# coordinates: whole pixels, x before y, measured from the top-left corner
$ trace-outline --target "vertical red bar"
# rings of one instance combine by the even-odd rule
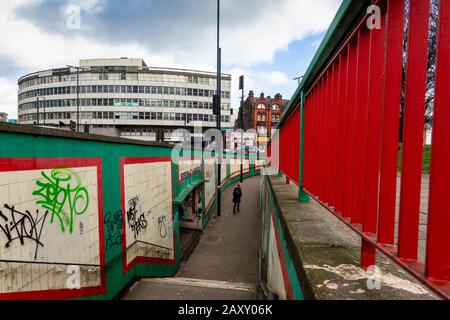
[[[328,69],[329,70],[328,81],[327,99],[326,120],[327,122],[325,130],[326,136],[326,153],[327,161],[325,161],[325,182],[323,186],[324,188],[324,200],[328,205],[328,207],[331,207],[329,195],[330,173],[329,175],[330,169],[330,163],[329,159],[331,154],[331,125],[332,103],[333,81],[333,65],[330,65]]]
[[[420,203],[422,163],[424,120],[425,92],[428,54],[428,34],[430,14],[430,1],[423,1],[411,1],[409,11],[408,52],[406,75],[405,105],[404,118],[404,136],[400,204],[399,237],[399,248],[398,253],[401,258],[417,260],[418,250],[418,243]]]
[[[310,162],[310,158],[309,146],[312,141],[309,133],[310,127],[310,111],[311,95],[309,94],[305,96],[304,113],[304,148],[303,171],[303,189],[306,189],[309,184],[309,176]]]
[[[379,209],[378,232],[378,242],[385,244],[394,244],[395,224],[396,196],[397,167],[398,159],[399,126],[400,118],[400,97],[402,77],[402,60],[404,25],[404,15],[405,5],[404,1],[389,0],[388,8],[387,27],[387,39],[384,88],[384,104],[382,148],[380,180],[380,196]]]
[[[333,83],[332,100],[331,123],[331,129],[330,162],[329,160],[330,165],[329,172],[330,176],[328,190],[329,188],[329,202],[331,207],[334,207],[334,211],[336,211],[336,178],[337,158],[338,142],[337,137],[337,133],[338,125],[337,120],[339,112],[339,78],[340,64],[341,54],[335,59],[335,63],[333,65]]]
[[[326,183],[324,166],[325,168],[325,153],[326,135],[325,131],[326,125],[326,118],[327,96],[327,72],[321,77],[323,78],[322,85],[322,94],[320,112],[320,122],[321,124],[319,133],[321,137],[320,145],[321,149],[319,161],[320,165],[319,173],[320,171],[320,177],[318,191],[319,200],[324,201],[323,187]]]
[[[336,179],[335,191],[336,193],[336,205],[335,209],[337,213],[343,214],[344,179],[345,151],[346,144],[345,140],[346,118],[346,111],[348,106],[346,105],[347,93],[347,78],[348,56],[348,48],[345,47],[340,57],[339,88],[339,96],[337,122],[337,136]]]
[[[353,194],[352,223],[357,224],[362,224],[363,220],[363,209],[365,172],[366,168],[365,164],[366,156],[367,128],[368,97],[369,83],[370,39],[371,35],[364,24],[359,33],[358,60],[357,83],[357,87],[356,92],[357,96],[356,105],[356,126],[355,149]]]
[[[444,0],[440,2],[439,25],[437,48],[436,85],[435,86],[435,101],[433,113],[433,129],[431,163],[430,190],[428,217],[427,248],[426,267],[426,276],[432,278],[446,281],[450,281],[450,207],[448,202],[449,196],[450,168],[450,126],[448,122],[450,118],[450,101],[448,95],[448,86],[450,82],[450,3]]]
[[[315,143],[313,147],[313,151],[314,173],[314,177],[311,182],[313,187],[312,193],[317,197],[318,192],[317,188],[318,184],[319,161],[318,160],[318,146],[320,142],[319,125],[319,121],[320,101],[321,97],[320,86],[318,83],[315,87],[316,89],[316,96],[315,100],[314,113],[314,125],[313,129],[315,134]]]
[[[354,40],[350,42],[348,47],[347,70],[346,105],[345,130],[344,174],[343,197],[343,218],[351,218],[353,209],[353,192],[354,170],[354,162],[355,138],[356,132],[355,128],[356,118],[356,109],[357,65],[358,63],[357,46],[354,41],[357,41],[357,35]]]
[[[320,103],[321,97],[320,86],[320,82],[315,85],[316,90],[316,94],[314,110],[314,125],[313,129],[315,134],[315,143],[313,147],[313,151],[314,173],[314,177],[311,182],[312,186],[312,192],[316,197],[318,194],[318,188],[319,172],[318,149],[320,142],[320,126],[319,119]]]
[[[361,245],[362,243],[361,251],[361,253],[362,251],[360,264],[362,269],[367,269],[372,266],[376,265],[376,249],[368,242],[363,239],[362,238]]]
[[[309,175],[311,167],[310,164],[310,154],[309,147],[311,142],[312,144],[311,138],[309,132],[311,124],[310,123],[310,116],[311,102],[310,98],[311,98],[310,94],[309,94],[305,96],[305,107],[304,111],[305,121],[304,135],[305,133],[304,142],[304,161],[303,166],[304,164],[303,173],[304,175],[303,188],[307,190],[309,185]]]
[[[381,9],[381,29],[371,29],[371,36],[370,67],[369,90],[368,117],[366,154],[366,166],[364,202],[363,231],[372,234],[376,234],[377,230],[377,223],[379,191],[379,178],[380,168],[381,146],[382,117],[383,99],[383,91],[385,48],[385,38],[386,30],[385,26],[386,8],[386,1],[380,1],[379,5]]]
[[[321,102],[319,110],[319,119],[320,123],[319,127],[319,131],[318,133],[320,137],[319,145],[318,162],[319,163],[318,178],[317,194],[319,199],[323,199],[323,190],[322,186],[324,178],[324,169],[323,171],[325,157],[324,154],[324,147],[325,143],[324,137],[325,119],[324,114],[325,116],[326,100],[326,84],[325,77],[323,77],[321,85]]]

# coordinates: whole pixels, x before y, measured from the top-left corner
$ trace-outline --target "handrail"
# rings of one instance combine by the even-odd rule
[[[443,298],[450,298],[450,208],[446,200],[450,178],[450,146],[448,126],[450,104],[444,88],[450,79],[449,45],[450,23],[450,3],[440,0],[438,9],[433,8],[430,0],[409,1],[409,8],[405,8],[405,1],[386,0],[368,1],[344,1],[339,11],[280,122],[280,169],[287,176],[293,172],[293,163],[299,163],[300,191],[312,197],[347,224],[362,239],[361,265],[364,269],[376,263],[376,250],[382,252]],[[425,82],[428,77],[430,24],[432,14],[436,15],[438,30],[434,86],[433,135],[425,261],[418,259],[425,96],[431,93]],[[403,151],[400,190],[400,210],[396,213],[397,168],[400,121],[403,121]],[[378,26],[369,25],[370,18],[378,19]],[[293,142],[301,146],[299,154],[292,146]],[[405,29],[408,37],[405,44]]]

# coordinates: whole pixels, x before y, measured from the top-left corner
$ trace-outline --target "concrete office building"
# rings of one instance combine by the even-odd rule
[[[216,91],[216,74],[211,72],[177,69],[148,67],[142,59],[119,58],[121,59],[98,59],[80,60],[79,73],[80,131],[84,131],[84,126],[88,124],[90,132],[151,141],[155,141],[158,127],[164,130],[165,141],[178,140],[171,135],[174,129],[186,128],[193,132],[194,125],[201,125],[204,130],[216,127],[216,118],[213,114],[213,96]],[[43,126],[59,127],[63,125],[67,128],[71,121],[77,121],[77,68],[65,67],[28,74],[18,80],[19,89],[18,104],[19,124],[37,124]],[[231,127],[230,93],[231,89],[231,76],[223,74],[222,79],[222,128],[226,129]]]
[[[8,120],[8,114],[3,112],[0,112],[0,122],[7,122]]]

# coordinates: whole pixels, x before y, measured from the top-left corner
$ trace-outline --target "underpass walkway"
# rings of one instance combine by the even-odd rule
[[[222,205],[222,215],[218,217],[213,217],[203,233],[197,246],[188,260],[181,265],[177,274],[172,278],[154,278],[142,279],[129,289],[122,298],[126,300],[151,300],[155,299],[186,300],[252,300],[257,298],[258,268],[258,239],[260,187],[261,176],[245,179],[242,188],[243,194],[240,211],[237,215],[233,215],[232,209],[232,193],[235,186],[231,186],[223,192]]]

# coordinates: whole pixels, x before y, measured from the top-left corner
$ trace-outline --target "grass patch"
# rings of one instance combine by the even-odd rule
[[[422,168],[422,172],[426,174],[429,174],[430,172],[430,166],[431,150],[431,146],[428,145],[424,147],[423,153]],[[402,169],[402,149],[399,150],[398,159],[398,171],[401,171]]]

